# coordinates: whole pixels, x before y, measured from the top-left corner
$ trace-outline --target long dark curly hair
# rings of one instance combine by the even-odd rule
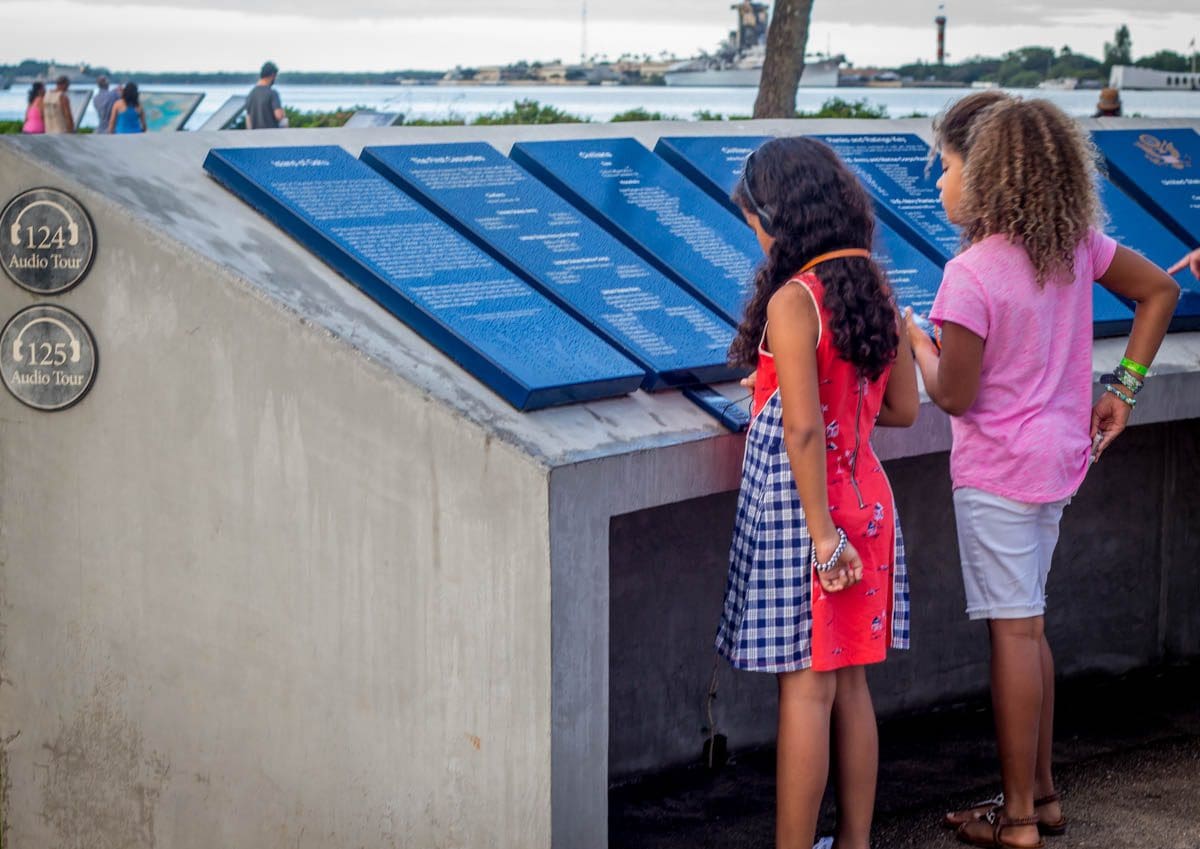
[[[754,367],[766,321],[767,305],[773,295],[809,261],[832,250],[872,247],[875,223],[870,198],[855,177],[829,146],[807,137],[789,137],[769,140],[750,156],[731,198],[744,210],[758,215],[765,231],[775,239],[771,250],[756,272],[754,291],[729,352],[731,363]],[[828,260],[813,270],[824,285],[823,304],[829,316],[829,327],[836,351],[870,381],[876,380],[895,359],[899,343],[896,309],[884,273],[871,258],[855,257]]]

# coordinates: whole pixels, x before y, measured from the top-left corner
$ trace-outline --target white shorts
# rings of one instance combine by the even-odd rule
[[[966,487],[954,490],[953,498],[966,599],[966,613],[970,619],[1018,619],[1043,615],[1045,610],[1045,586],[1058,536],[1062,513],[1070,498],[1050,503],[1023,503],[977,489]]]

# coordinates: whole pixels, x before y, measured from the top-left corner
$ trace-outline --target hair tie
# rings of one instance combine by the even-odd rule
[[[840,258],[845,258],[858,257],[871,259],[871,252],[865,249],[859,248],[853,248],[851,249],[842,249],[829,252],[822,254],[811,260],[799,270],[798,274],[804,274],[816,266],[827,261]]]

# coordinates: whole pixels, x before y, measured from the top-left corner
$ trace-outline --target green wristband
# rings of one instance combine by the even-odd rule
[[[1125,368],[1132,372],[1144,377],[1148,374],[1148,366],[1143,365],[1128,358],[1123,358],[1120,362],[1120,366]]]

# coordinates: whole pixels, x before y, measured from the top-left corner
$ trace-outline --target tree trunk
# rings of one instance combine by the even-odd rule
[[[775,0],[773,12],[767,36],[766,54],[753,116],[755,118],[792,118],[795,114],[796,95],[803,69],[813,0]]]

